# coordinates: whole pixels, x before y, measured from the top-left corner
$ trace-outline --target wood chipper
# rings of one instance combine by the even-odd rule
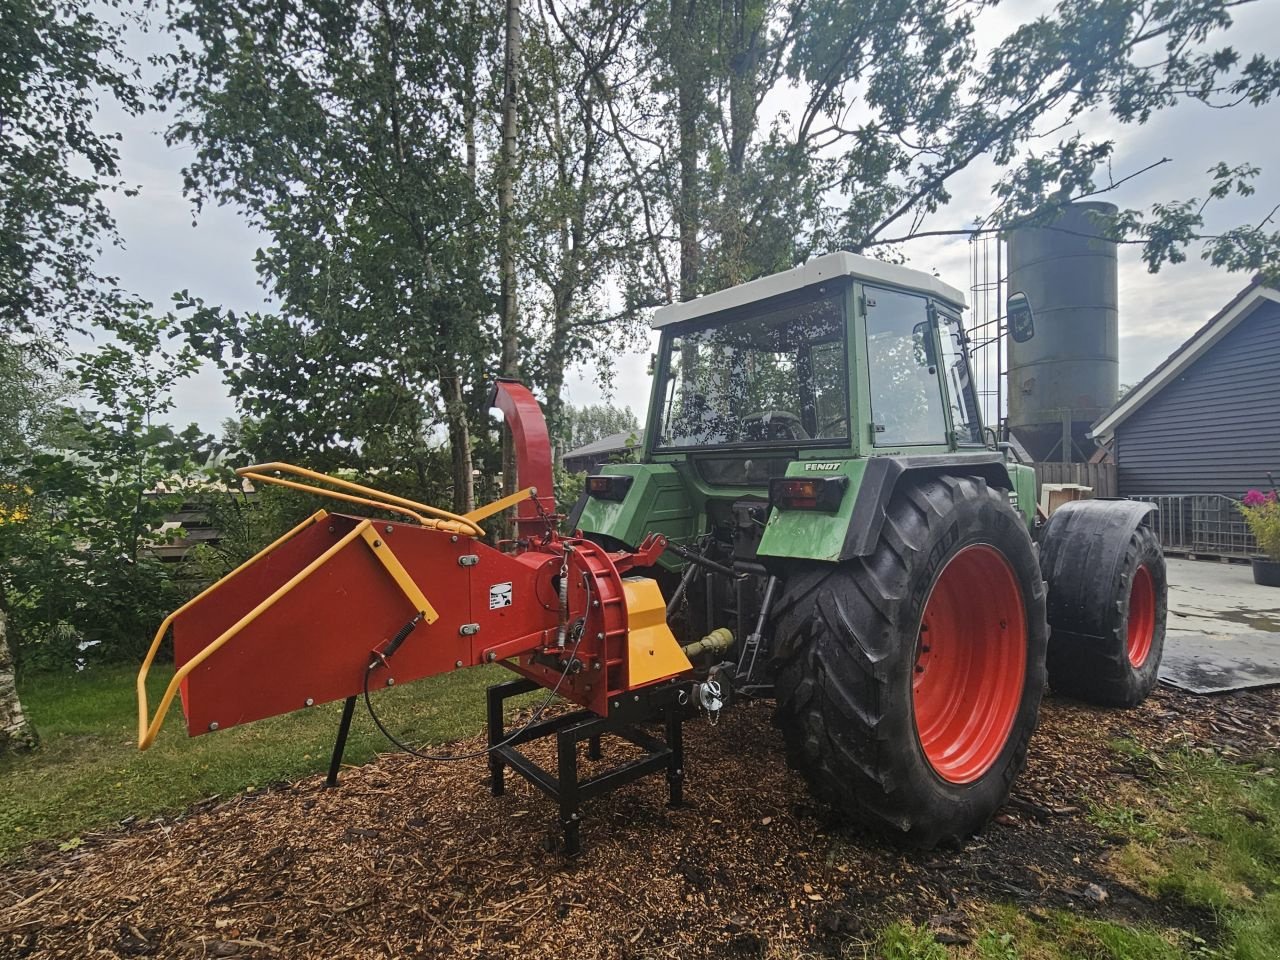
[[[661,336],[644,444],[637,461],[605,465],[567,518],[554,515],[550,447],[541,411],[527,388],[499,380],[492,400],[512,430],[521,492],[462,516],[280,463],[242,468],[242,477],[314,492],[403,518],[391,521],[320,511],[165,620],[138,677],[140,746],[147,747],[178,692],[192,735],[337,699],[346,700],[329,777],[333,784],[357,697],[389,685],[484,663],[500,662],[521,676],[489,690],[487,756],[495,794],[510,768],[558,800],[567,853],[577,853],[581,801],[647,774],[666,772],[672,802],[680,802],[685,769],[680,725],[698,712],[715,718],[737,698],[772,698],[792,763],[831,807],[910,847],[959,842],[981,828],[1004,802],[1025,760],[1046,681],[1063,694],[1109,705],[1134,706],[1155,684],[1164,638],[1167,584],[1148,504],[1083,499],[1038,519],[1033,469],[1011,462],[980,418],[959,291],[924,273],[839,252],[794,269],[656,312]],[[148,717],[145,674],[170,626],[177,669],[154,718]],[[628,738],[641,753],[588,779],[579,778],[579,743],[598,759],[604,733]],[[508,731],[502,718],[505,699],[541,687],[549,694],[526,724]],[[514,506],[516,538],[490,546],[479,524]],[[544,736],[556,738],[557,768],[546,770],[519,749]],[[1035,335],[1028,304],[1020,304],[1015,336]],[[543,715],[553,695],[580,708]]]

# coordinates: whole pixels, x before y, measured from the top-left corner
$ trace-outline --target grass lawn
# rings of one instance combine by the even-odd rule
[[[187,738],[179,705],[175,703],[155,744],[146,752],[138,752],[133,668],[104,668],[73,675],[34,675],[19,683],[20,698],[42,739],[41,749],[29,756],[0,760],[0,859],[10,859],[21,847],[46,838],[74,845],[77,834],[114,824],[123,818],[175,811],[214,794],[225,795],[326,770],[341,710],[339,702],[194,738]],[[514,676],[498,666],[460,671],[379,693],[374,702],[392,732],[418,742],[443,743],[478,732],[484,725],[484,690],[488,685]],[[377,732],[360,702],[346,750],[347,763],[363,763],[377,752],[395,749]],[[152,671],[149,684],[153,706],[172,672],[159,666]]]
[[[1131,785],[1120,802],[1091,811],[1093,821],[1126,842],[1112,859],[1112,872],[1126,885],[1198,922],[1174,927],[1138,927],[1061,911],[1047,911],[1033,917],[1013,905],[983,903],[970,919],[980,935],[961,949],[944,947],[923,927],[897,923],[886,929],[870,955],[888,960],[1115,960],[1278,960],[1280,956],[1280,778],[1280,755],[1263,755],[1248,762],[1230,762],[1210,753],[1192,751],[1150,754],[1132,742],[1117,742],[1116,752],[1147,770],[1146,782]]]
[[[1099,811],[1096,815],[1130,841],[1116,857],[1115,870],[1133,885],[1152,896],[1177,902],[1213,918],[1223,937],[1217,952],[1204,948],[1205,955],[1230,957],[1239,960],[1274,960],[1280,956],[1280,781],[1277,777],[1280,756],[1264,755],[1251,762],[1233,763],[1212,754],[1191,751],[1150,756],[1134,745],[1122,743],[1119,749],[1153,766],[1154,794],[1133,790],[1123,808]]]

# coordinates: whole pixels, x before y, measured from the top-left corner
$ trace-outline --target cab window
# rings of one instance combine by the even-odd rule
[[[876,447],[946,443],[947,428],[928,301],[923,297],[868,285],[865,289],[868,370],[871,401],[871,436]]]
[[[662,374],[665,378],[656,448],[786,445],[791,446],[847,444],[849,436],[848,395],[843,291],[835,291],[782,306],[759,308],[737,318],[693,324],[664,337]]]
[[[941,311],[938,315],[940,340],[942,347],[942,366],[945,377],[953,427],[958,443],[962,445],[983,444],[977,398],[960,320]]]

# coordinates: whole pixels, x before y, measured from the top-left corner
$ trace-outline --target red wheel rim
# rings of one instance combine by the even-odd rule
[[[1132,666],[1141,667],[1146,661],[1150,653],[1153,639],[1155,623],[1155,592],[1152,577],[1148,567],[1144,564],[1137,569],[1130,588],[1127,630],[1127,650],[1128,658]]]
[[[1026,665],[1026,616],[1021,591],[1012,567],[1002,553],[987,544],[960,549],[948,562],[933,585],[921,621],[912,691],[916,732],[926,757],[937,776],[954,784],[972,783],[988,771],[1000,756],[1011,734],[1022,698]]]

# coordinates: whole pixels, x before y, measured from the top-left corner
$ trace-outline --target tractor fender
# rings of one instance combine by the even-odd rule
[[[687,486],[671,464],[606,464],[600,471],[602,475],[631,477],[622,500],[608,500],[586,495],[580,509],[575,506],[576,517],[573,527],[611,550],[628,549],[641,543],[647,534],[658,533],[676,543],[686,543],[702,531]],[[673,551],[658,557],[658,565],[672,571],[682,570],[685,564]]]
[[[941,475],[981,476],[991,487],[1012,491],[1014,486],[1002,454],[993,452],[971,453],[893,457],[873,457],[868,459],[857,492],[843,546],[838,559],[842,561],[872,554],[877,546],[889,504],[903,477],[929,478]]]
[[[1133,534],[1157,509],[1154,504],[1118,499],[1089,499],[1065,503],[1053,512],[1039,537],[1042,575],[1049,584],[1048,617],[1050,623],[1072,623],[1073,632],[1088,636],[1103,636],[1106,604],[1098,602],[1099,598],[1111,596]]]

